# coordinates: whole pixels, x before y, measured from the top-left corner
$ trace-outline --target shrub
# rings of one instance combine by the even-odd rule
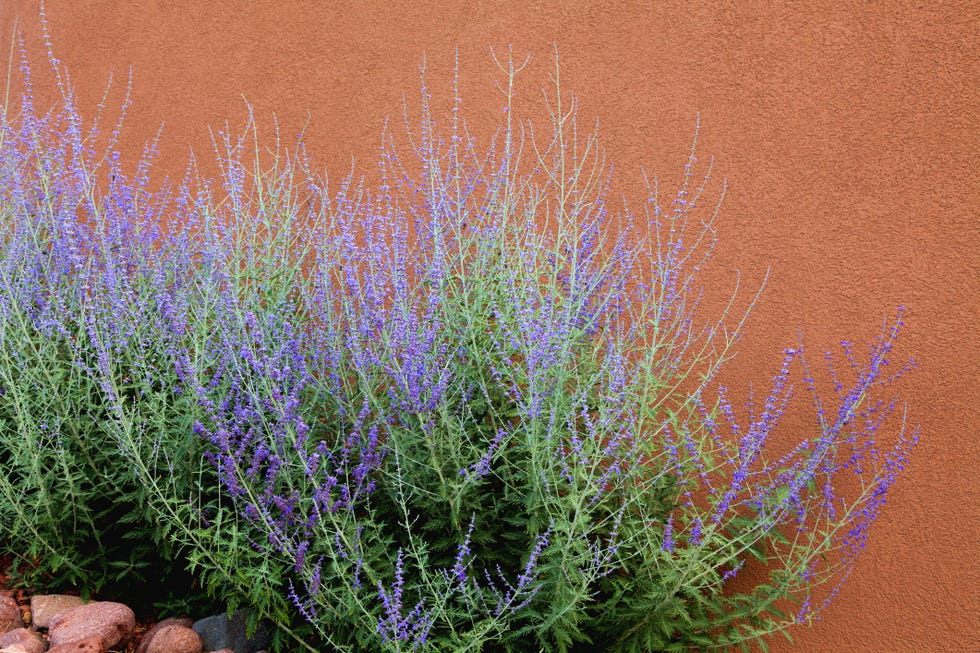
[[[17,114],[5,106],[0,127],[0,207],[4,248],[0,265],[0,540],[32,564],[36,577],[98,589],[110,578],[129,579],[140,570],[160,577],[189,568],[214,598],[249,606],[311,650],[679,651],[743,645],[814,618],[846,577],[913,442],[902,417],[888,446],[880,433],[899,405],[886,392],[897,375],[890,358],[903,313],[886,326],[863,358],[845,343],[846,370],[830,369],[831,398],[822,394],[800,343],[787,350],[765,399],[744,418],[715,378],[737,343],[754,298],[708,319],[696,276],[715,246],[708,171],[698,180],[693,146],[680,191],[665,205],[653,186],[640,214],[609,211],[609,181],[595,133],[580,138],[574,108],[555,81],[548,138],[513,116],[513,82],[520,68],[502,65],[506,102],[501,127],[485,149],[468,135],[456,96],[448,126],[441,132],[423,82],[422,115],[405,158],[386,132],[376,191],[347,178],[334,194],[312,170],[302,146],[261,151],[252,121],[241,137],[218,133],[219,187],[190,172],[180,185],[149,191],[152,146],[131,179],[122,170],[112,134],[105,152],[94,152],[95,126],[86,136],[66,82],[59,111],[40,117],[26,94]],[[790,405],[794,376],[811,397],[815,427],[793,446],[775,432]],[[761,571],[732,581],[752,559]]]

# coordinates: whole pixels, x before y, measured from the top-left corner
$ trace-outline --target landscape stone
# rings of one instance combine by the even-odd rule
[[[160,630],[172,625],[179,625],[191,628],[194,622],[191,618],[182,617],[180,618],[166,618],[157,623],[144,634],[140,646],[136,649],[136,653],[147,653],[147,649],[150,643],[155,637]]]
[[[97,636],[92,636],[83,639],[62,644],[53,647],[46,653],[107,653],[107,649],[101,637]]]
[[[170,624],[157,631],[148,643],[145,653],[203,653],[203,644],[201,638],[192,628],[178,624]]]
[[[135,626],[135,616],[132,610],[124,604],[113,602],[92,602],[61,611],[51,619],[48,635],[51,646],[57,646],[97,636],[105,649],[111,648],[130,636]]]
[[[14,599],[8,596],[0,596],[0,634],[23,627],[24,625],[22,613],[18,604]]]
[[[48,628],[52,618],[60,612],[64,610],[82,605],[85,603],[80,597],[68,595],[36,595],[31,597],[30,604],[30,609],[33,625],[38,628]]]
[[[236,653],[255,653],[268,647],[271,642],[269,631],[264,625],[260,624],[251,638],[246,636],[246,630],[247,614],[242,611],[236,611],[230,618],[225,614],[215,615],[195,622],[192,629],[200,635],[205,651],[216,651],[220,649],[230,648]]]
[[[36,632],[22,627],[0,634],[0,653],[44,653],[46,646],[40,636]]]
[[[0,648],[0,653],[32,653],[25,649],[20,646],[15,644],[8,647]],[[37,650],[43,652],[43,648]]]

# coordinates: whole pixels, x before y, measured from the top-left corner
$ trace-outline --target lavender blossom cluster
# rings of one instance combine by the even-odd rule
[[[112,528],[101,502],[120,505],[136,538],[190,568],[217,597],[250,605],[308,650],[607,651],[703,650],[755,640],[813,618],[838,593],[916,440],[890,387],[909,367],[891,363],[904,314],[901,309],[864,354],[845,342],[842,368],[827,354],[827,376],[814,373],[802,342],[787,350],[761,406],[740,403],[716,381],[759,294],[709,317],[697,276],[715,245],[714,221],[720,200],[691,150],[681,190],[665,202],[653,183],[640,212],[612,212],[608,202],[610,179],[595,133],[580,132],[573,100],[555,83],[548,136],[515,117],[515,63],[501,64],[506,102],[498,131],[482,145],[464,123],[457,93],[443,123],[423,81],[421,114],[404,145],[385,132],[376,188],[348,177],[334,190],[313,170],[303,145],[261,149],[253,119],[241,136],[226,128],[214,140],[221,176],[215,182],[190,171],[181,183],[151,184],[152,145],[129,177],[116,150],[122,122],[106,136],[97,121],[85,126],[62,68],[54,60],[62,101],[51,113],[34,108],[27,64],[23,100],[0,113],[0,543],[33,532],[42,549],[69,547],[64,529],[26,505],[53,492],[78,518],[73,528],[100,542]],[[786,414],[813,413],[812,431],[796,441],[778,430]],[[88,470],[66,486],[52,468]],[[791,403],[797,386],[811,399],[802,406]],[[91,577],[94,569],[78,565],[75,578]]]

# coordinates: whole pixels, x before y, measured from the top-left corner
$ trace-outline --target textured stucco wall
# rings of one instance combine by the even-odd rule
[[[52,42],[79,88],[82,108],[93,108],[111,70],[123,78],[131,65],[135,95],[127,141],[141,143],[165,122],[161,166],[177,172],[190,147],[207,155],[209,125],[241,124],[244,96],[254,105],[260,124],[268,128],[274,111],[287,136],[309,121],[308,139],[320,162],[334,177],[347,172],[352,155],[367,172],[385,116],[399,117],[402,95],[417,97],[417,65],[425,52],[436,92],[444,92],[458,46],[465,106],[473,117],[497,105],[488,46],[534,57],[521,87],[527,102],[537,102],[558,44],[564,87],[578,94],[584,117],[598,116],[607,152],[628,187],[641,165],[661,174],[668,186],[679,177],[697,113],[701,115],[700,154],[713,156],[730,189],[718,224],[721,243],[711,278],[728,283],[736,266],[751,283],[771,267],[770,283],[737,359],[725,377],[731,387],[745,389],[748,379],[763,380],[777,369],[779,348],[793,345],[799,328],[815,350],[846,337],[866,342],[899,302],[910,308],[901,351],[914,355],[920,367],[904,384],[911,417],[922,425],[922,441],[873,532],[871,546],[820,625],[794,631],[797,647],[774,639],[778,651],[980,651],[980,600],[977,468],[980,293],[980,239],[978,235],[978,8],[971,2],[762,3],[758,2],[472,2],[287,2],[79,0],[47,3]],[[19,17],[30,55],[39,69],[43,59],[36,2],[1,0],[0,41],[6,48],[15,16]]]

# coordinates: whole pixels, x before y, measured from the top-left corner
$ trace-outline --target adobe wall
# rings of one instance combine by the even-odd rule
[[[749,378],[763,384],[778,368],[780,350],[795,343],[799,329],[816,352],[846,337],[865,343],[900,302],[909,308],[900,352],[915,356],[919,367],[904,383],[911,419],[921,423],[922,440],[874,530],[868,551],[819,625],[793,631],[797,646],[773,639],[775,651],[960,651],[980,649],[977,489],[980,272],[977,167],[977,3],[831,2],[775,8],[763,3],[610,2],[601,10],[586,2],[395,2],[387,3],[86,0],[47,3],[49,29],[58,57],[67,65],[85,111],[91,113],[112,70],[120,80],[132,66],[134,88],[127,143],[143,143],[165,122],[160,167],[179,173],[191,147],[205,160],[209,151],[208,126],[241,125],[246,97],[266,135],[274,112],[287,139],[307,123],[310,148],[332,177],[341,177],[355,158],[359,170],[369,173],[386,116],[400,122],[402,96],[416,102],[419,62],[425,54],[435,95],[444,94],[458,47],[464,105],[472,119],[492,119],[499,104],[489,49],[533,57],[519,89],[526,104],[537,104],[558,47],[563,87],[579,96],[584,119],[599,118],[603,141],[625,189],[638,184],[641,165],[673,187],[682,170],[697,113],[701,113],[700,157],[715,156],[716,178],[727,177],[728,192],[718,223],[720,247],[708,279],[730,287],[736,267],[750,287],[771,270],[767,289],[726,381],[744,392]],[[19,18],[34,67],[44,69],[37,3],[24,0],[0,1],[0,41],[6,54],[14,18]]]

